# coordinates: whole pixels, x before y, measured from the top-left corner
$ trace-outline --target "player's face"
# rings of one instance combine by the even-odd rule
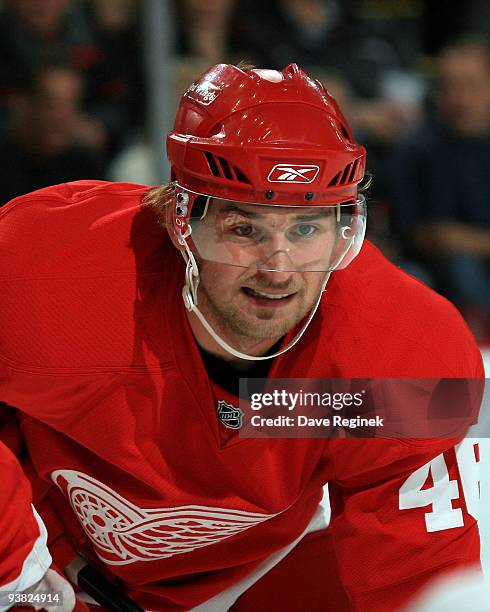
[[[262,347],[274,344],[307,315],[319,296],[326,271],[291,271],[291,262],[300,259],[301,244],[305,253],[303,261],[318,261],[320,252],[322,257],[329,256],[333,250],[335,241],[335,222],[334,213],[326,215],[311,214],[311,220],[305,207],[300,209],[274,207],[278,210],[262,218],[256,214],[257,206],[240,204],[238,213],[234,210],[233,223],[226,223],[226,232],[233,232],[233,237],[228,241],[235,247],[261,254],[259,260],[248,266],[234,265],[199,259],[200,279],[198,298],[201,311],[215,329],[229,341],[243,348],[258,344]],[[271,245],[269,252],[264,256],[267,245]],[[212,214],[222,212],[216,207]]]

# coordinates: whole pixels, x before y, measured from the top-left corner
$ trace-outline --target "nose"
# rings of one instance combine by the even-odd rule
[[[257,266],[259,274],[264,278],[266,278],[272,283],[276,284],[280,283],[286,285],[291,277],[294,273],[294,266],[289,254],[286,250],[275,250],[266,258],[261,261]]]
[[[291,287],[291,280],[293,276],[294,272],[288,271],[267,270],[259,269],[257,272],[257,277],[261,279],[265,286],[279,290],[282,289],[286,290]]]
[[[261,275],[268,278],[272,283],[286,283],[291,276],[294,270],[294,266],[291,257],[290,244],[287,238],[282,231],[274,231],[270,236],[265,245],[266,249],[257,267]]]
[[[294,268],[292,260],[288,249],[276,249],[274,250],[270,250],[268,254],[264,256],[258,264],[257,267],[262,270],[281,271],[292,271]]]
[[[260,263],[257,268],[265,270],[290,271],[294,270],[291,248],[291,243],[282,231],[273,231],[263,245],[263,251]]]

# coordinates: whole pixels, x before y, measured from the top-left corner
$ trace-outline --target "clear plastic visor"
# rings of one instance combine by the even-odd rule
[[[195,202],[188,223],[187,230],[182,236],[193,253],[206,260],[230,265],[267,271],[310,271],[325,272],[345,266],[352,258],[349,253],[358,252],[364,236],[366,215],[365,202],[362,196],[355,202],[324,206],[284,206],[247,203],[202,196],[202,200]]]

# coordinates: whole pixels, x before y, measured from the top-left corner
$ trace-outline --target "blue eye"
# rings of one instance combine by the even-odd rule
[[[300,236],[305,237],[307,237],[312,235],[318,230],[315,226],[307,224],[302,224],[297,226],[297,232]]]

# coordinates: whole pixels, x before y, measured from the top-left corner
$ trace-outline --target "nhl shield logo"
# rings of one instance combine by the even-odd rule
[[[225,427],[233,429],[239,429],[242,427],[244,414],[242,410],[230,404],[223,400],[218,400],[218,406],[217,411],[218,417],[221,422]]]

